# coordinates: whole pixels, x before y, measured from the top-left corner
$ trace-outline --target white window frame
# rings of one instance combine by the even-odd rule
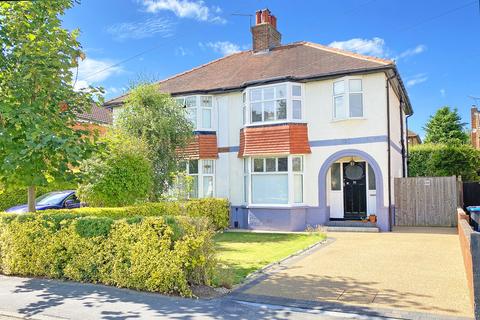
[[[196,125],[194,129],[196,131],[216,131],[215,125],[215,121],[216,117],[215,112],[215,106],[216,100],[213,95],[190,95],[186,96],[176,96],[172,98],[182,105],[182,107],[186,105],[185,102],[187,98],[194,97],[196,102],[194,107],[186,107],[187,111],[192,110],[190,109],[195,109],[196,113],[195,122],[196,120]],[[203,110],[210,110],[210,127],[203,127]],[[212,102],[210,107],[206,107],[201,105],[202,99],[204,97],[209,97]]]
[[[249,87],[242,92],[242,97],[245,96],[245,102],[242,103],[242,107],[244,111],[244,126],[260,126],[268,124],[287,123],[305,122],[305,86],[303,83],[291,82],[282,82],[273,84]],[[250,94],[252,90],[269,88],[278,86],[281,85],[286,85],[286,94],[284,99],[286,100],[286,110],[287,114],[286,119],[252,122],[251,120],[252,108],[251,106],[252,102],[250,99],[251,94]],[[301,115],[300,119],[293,119],[293,100],[297,100],[301,102]],[[293,96],[292,91],[293,86],[300,86],[301,92],[301,96]],[[268,100],[262,100],[256,101],[254,102],[275,101],[278,99]],[[262,119],[264,117],[262,109]],[[276,107],[275,112],[276,114]]]
[[[186,173],[190,176],[196,176],[198,181],[197,190],[197,198],[205,198],[205,191],[203,187],[203,183],[204,177],[212,177],[213,190],[212,197],[213,199],[216,195],[216,180],[215,176],[216,168],[216,159],[191,159],[186,161]],[[189,161],[198,161],[198,173],[190,173]],[[204,161],[212,161],[213,168],[211,173],[204,172]],[[196,198],[189,195],[189,198]]]
[[[306,161],[304,155],[299,155],[294,154],[290,155],[271,155],[265,156],[245,157],[243,160],[244,170],[243,193],[243,202],[249,207],[289,207],[304,206],[306,201],[305,176]],[[265,175],[276,174],[287,174],[288,187],[288,199],[287,203],[279,204],[261,204],[252,202],[253,195],[252,194],[252,176],[255,175]],[[254,159],[266,159],[269,158],[287,158],[288,167],[287,171],[266,172],[266,160],[264,160],[264,172],[253,172]],[[302,202],[295,202],[294,177],[296,175],[302,175]],[[302,159],[302,171],[293,171],[293,158],[298,157]],[[278,168],[278,160],[276,160],[276,171]]]
[[[332,82],[331,90],[332,94],[332,121],[338,121],[356,119],[366,119],[365,114],[364,83],[364,79],[361,77],[343,77]],[[350,94],[354,94],[358,93],[362,94],[362,116],[354,117],[350,116]],[[346,117],[335,117],[335,97],[343,96],[344,103],[345,107]],[[361,80],[362,91],[350,91],[350,80]],[[343,94],[335,94],[335,83],[343,82],[344,86],[344,90]]]

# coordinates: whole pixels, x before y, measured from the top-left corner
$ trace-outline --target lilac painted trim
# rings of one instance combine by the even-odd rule
[[[371,165],[375,173],[376,189],[376,207],[377,215],[379,215],[383,207],[384,200],[383,189],[383,177],[381,169],[379,165],[375,159],[367,153],[363,151],[355,149],[347,149],[336,152],[325,160],[320,169],[318,176],[318,182],[319,190],[318,197],[319,209],[323,212],[327,212],[327,188],[326,183],[328,170],[334,162],[343,157],[357,156],[361,158]],[[388,230],[388,217],[381,216],[382,220],[386,217],[386,221],[379,221],[379,224],[382,230]]]
[[[379,135],[381,136],[371,136],[351,138],[340,139],[336,139],[320,140],[309,141],[311,147],[333,146],[340,145],[362,144],[367,143],[371,143],[386,142],[388,141],[388,137],[384,135]]]
[[[391,140],[390,143],[393,149],[399,153],[402,154],[402,150],[401,147],[400,147]]]

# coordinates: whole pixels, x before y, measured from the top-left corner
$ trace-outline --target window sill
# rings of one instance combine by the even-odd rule
[[[364,117],[349,117],[351,118],[334,119],[333,118],[330,122],[334,123],[339,122],[355,121],[358,120],[365,120],[368,118]]]
[[[247,124],[245,124],[242,126],[246,128],[251,127],[267,126],[272,125],[281,125],[285,124],[298,123],[304,124],[308,123],[304,120],[284,120],[280,121],[276,121],[262,122]]]
[[[243,205],[248,209],[270,209],[268,208],[283,209],[301,208],[305,208],[306,206],[305,204],[301,203],[298,203],[294,204],[257,204]]]

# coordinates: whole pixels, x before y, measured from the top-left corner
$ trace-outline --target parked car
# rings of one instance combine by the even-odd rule
[[[58,191],[50,192],[41,196],[36,199],[36,210],[59,209],[68,209],[79,208],[81,204],[79,199],[76,196],[74,190],[65,190],[63,191]],[[11,213],[24,213],[28,212],[28,204],[24,204],[22,205],[18,205],[10,208],[4,211]]]

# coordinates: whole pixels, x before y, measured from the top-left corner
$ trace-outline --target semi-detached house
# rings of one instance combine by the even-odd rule
[[[228,198],[231,203],[231,227],[278,230],[304,230],[307,225],[323,225],[335,220],[360,220],[374,213],[377,217],[377,226],[384,231],[390,230],[394,215],[393,178],[406,176],[407,119],[412,113],[410,102],[394,61],[361,55],[308,42],[298,42],[282,45],[276,19],[267,8],[256,13],[255,25],[251,28],[253,41],[252,50],[236,53],[208,63],[159,82],[159,90],[169,93],[186,108],[196,128],[194,142],[185,150],[189,157],[187,172],[195,178],[193,197],[215,197]],[[115,113],[122,109],[123,96],[106,103]]]

